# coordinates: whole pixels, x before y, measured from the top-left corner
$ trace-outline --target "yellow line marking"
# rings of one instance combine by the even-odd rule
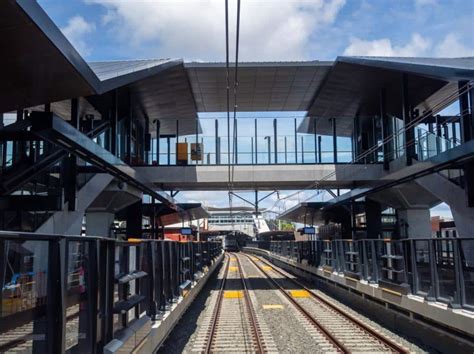
[[[290,290],[289,292],[292,297],[297,298],[306,298],[310,296],[309,292],[306,290]]]
[[[234,266],[229,266],[229,271],[238,271],[238,267]]]
[[[403,295],[399,292],[397,292],[386,288],[382,288],[382,291],[384,291],[391,294],[398,296],[402,297],[401,296]]]
[[[346,279],[356,282],[358,282],[358,279],[353,278],[351,277],[345,276]]]
[[[243,297],[243,292],[241,291],[224,291],[224,298],[230,299],[241,298]]]
[[[262,266],[261,268],[265,271],[273,270],[272,269],[272,267],[270,266]]]
[[[262,305],[263,307],[263,309],[282,309],[284,308],[283,305],[271,304],[267,304],[265,305],[266,304]]]

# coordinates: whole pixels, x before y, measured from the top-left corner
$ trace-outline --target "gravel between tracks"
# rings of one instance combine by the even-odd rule
[[[239,255],[244,274],[247,280],[247,285],[260,323],[264,325],[265,330],[273,340],[269,348],[269,352],[292,353],[318,353],[332,351],[319,337],[317,332],[310,326],[293,306],[245,256]],[[211,278],[162,346],[158,353],[191,353],[201,327],[206,325],[206,318],[213,310],[213,306],[216,302],[219,290],[220,280],[225,272],[222,266]],[[398,341],[412,352],[421,353],[425,352],[422,348],[378,324],[324,293],[320,291],[310,287],[321,296],[367,323],[377,330]],[[287,280],[286,288],[297,288]],[[260,261],[259,265],[266,265]],[[283,305],[283,309],[278,307]]]

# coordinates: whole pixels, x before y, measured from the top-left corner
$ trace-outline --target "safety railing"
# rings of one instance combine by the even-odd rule
[[[289,241],[255,242],[250,246],[266,249],[273,253],[286,257],[300,263],[304,263],[353,278],[382,286],[406,294],[415,294],[423,297],[429,301],[437,301],[445,303],[454,308],[463,308],[474,310],[474,238],[430,238],[428,239],[406,239],[402,240],[380,239],[345,240]]]
[[[18,351],[44,353],[79,352],[100,352],[104,346],[143,315],[157,320],[188,289],[193,281],[199,278],[205,267],[210,266],[221,253],[221,244],[216,242],[179,242],[163,240],[135,240],[121,241],[107,238],[83,236],[66,236],[0,232],[0,283],[2,287],[0,294],[0,352]]]

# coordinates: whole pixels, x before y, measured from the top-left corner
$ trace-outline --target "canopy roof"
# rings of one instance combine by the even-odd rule
[[[101,62],[87,63],[78,53],[48,16],[36,2],[24,0],[5,0],[0,5],[0,45],[3,50],[0,59],[0,73],[2,80],[0,91],[0,113],[76,97],[101,96],[117,88],[127,88],[133,103],[135,113],[147,117],[151,123],[159,118],[163,134],[175,133],[176,119],[180,119],[180,134],[191,134],[199,127],[195,122],[198,112],[222,112],[227,110],[226,91],[226,69],[224,63],[185,63],[180,59],[159,59]],[[239,111],[306,111],[308,116],[299,128],[301,132],[312,132],[315,118],[318,134],[330,133],[328,118],[338,118],[338,135],[349,135],[354,114],[369,115],[378,113],[378,95],[381,88],[385,88],[392,102],[399,102],[401,74],[407,74],[411,104],[428,109],[437,101],[432,97],[442,91],[445,96],[457,88],[452,82],[474,79],[474,58],[439,59],[435,58],[338,57],[335,62],[308,61],[304,62],[293,62],[239,63],[239,85],[237,103]],[[400,114],[398,104],[388,105],[387,110],[392,116]],[[234,71],[231,63],[230,86],[234,84]],[[233,95],[231,91],[230,109],[234,106]],[[90,101],[96,105],[101,103],[96,99]]]

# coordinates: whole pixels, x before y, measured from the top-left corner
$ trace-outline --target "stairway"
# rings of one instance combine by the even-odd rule
[[[464,190],[462,186],[462,174],[453,171],[449,172],[445,170],[440,173],[431,174],[416,180],[418,184],[438,198],[440,200],[449,205],[456,225],[456,228],[460,237],[472,237],[472,231],[474,228],[474,208],[468,208],[467,198]]]

